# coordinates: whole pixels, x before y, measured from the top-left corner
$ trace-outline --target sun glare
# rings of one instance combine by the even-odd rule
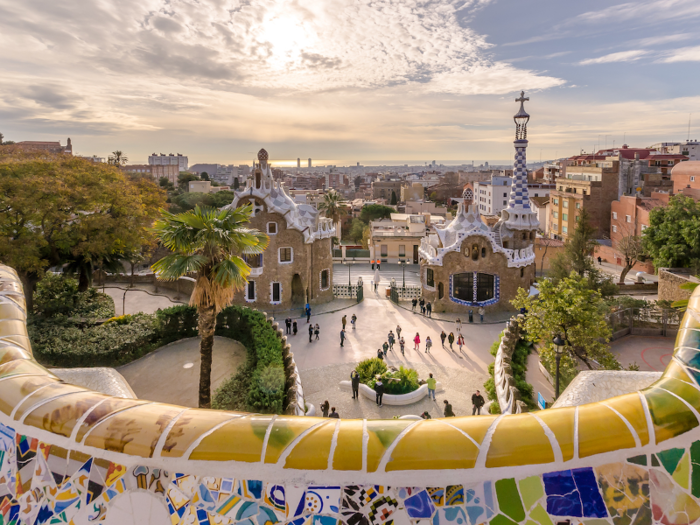
[[[312,51],[317,39],[312,33],[311,29],[305,26],[302,20],[283,12],[272,15],[262,24],[260,34],[258,39],[261,44],[267,43],[271,45],[271,55],[268,59],[268,65],[275,69],[285,69],[297,65],[301,62],[301,53]]]

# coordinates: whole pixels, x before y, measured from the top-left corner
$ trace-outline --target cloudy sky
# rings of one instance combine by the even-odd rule
[[[102,156],[121,148],[133,162],[144,161],[151,152],[187,154],[193,162],[245,163],[263,145],[276,160],[313,157],[318,162],[350,163],[383,160],[419,161],[496,160],[512,157],[514,98],[523,88],[530,97],[530,159],[559,157],[623,142],[636,146],[687,139],[689,114],[694,112],[690,137],[700,139],[700,0],[585,0],[577,2],[557,0],[119,0],[0,0],[0,130],[8,140],[73,140],[75,153]]]

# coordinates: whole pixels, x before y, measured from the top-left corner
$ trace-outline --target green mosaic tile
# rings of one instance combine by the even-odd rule
[[[700,441],[696,441],[690,446],[691,466],[691,492],[693,496],[697,498],[700,497]]]
[[[635,464],[643,466],[647,466],[647,456],[645,455],[639,455],[641,456],[637,456],[630,458],[628,458],[627,461],[629,463]]]
[[[583,521],[583,525],[610,525],[609,521],[605,519],[588,519]]]
[[[659,452],[656,454],[659,460],[665,469],[669,474],[673,474],[678,464],[686,450],[679,448],[674,448],[665,451]]]
[[[689,453],[685,452],[672,475],[672,478],[682,487],[687,490],[689,489],[689,482],[690,468]]]
[[[660,465],[660,464],[655,454],[652,454],[651,459],[652,457],[652,466],[655,467],[659,467]]]
[[[539,525],[554,525],[547,511],[543,508],[541,504],[537,504],[535,508],[531,511],[529,517],[539,523]]]
[[[539,500],[545,495],[541,479],[539,476],[532,476],[527,478],[520,480],[518,484],[525,509],[528,510]]]
[[[631,525],[647,525],[652,523],[652,512],[648,503],[641,507],[637,513]]]
[[[490,522],[490,525],[520,525],[505,516],[501,514],[497,514]]]
[[[517,522],[523,521],[526,517],[516,483],[513,478],[499,480],[495,482],[495,486],[500,510]]]

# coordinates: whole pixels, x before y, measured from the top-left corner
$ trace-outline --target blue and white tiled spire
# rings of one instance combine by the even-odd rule
[[[513,178],[508,206],[502,213],[505,217],[505,224],[507,228],[514,230],[535,230],[540,226],[536,215],[531,208],[529,199],[527,173],[526,149],[528,144],[527,137],[527,124],[530,117],[524,109],[524,102],[529,100],[521,91],[521,97],[515,100],[520,103],[520,111],[513,117],[516,124],[515,156]]]

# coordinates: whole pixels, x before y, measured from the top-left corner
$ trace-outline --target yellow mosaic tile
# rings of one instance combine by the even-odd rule
[[[31,360],[32,356],[27,352],[23,349],[18,346],[13,345],[11,346],[6,346],[0,347],[0,365],[11,362],[17,360]]]
[[[641,445],[644,446],[649,443],[649,436],[645,411],[638,393],[634,392],[626,395],[616,397],[605,401],[605,404],[620,413],[632,426],[640,440]]]
[[[489,429],[498,416],[486,415],[481,415],[483,416],[451,418],[446,422],[458,428],[470,436],[477,444],[481,444]]]
[[[485,467],[490,468],[549,463],[554,461],[554,454],[549,440],[539,422],[530,414],[517,414],[503,417],[498,423],[490,443]]]
[[[19,335],[14,336],[10,336],[2,338],[3,343],[11,344],[15,345],[23,349],[32,356],[31,344],[28,337]]]
[[[11,302],[8,302],[0,304],[0,319],[16,319],[21,321],[25,320],[24,310],[15,303]]]
[[[320,426],[310,431],[302,437],[300,441],[296,444],[286,460],[284,468],[291,469],[318,470],[326,470],[328,467],[328,460],[330,453],[331,445],[336,426],[336,420],[331,418],[329,421],[322,422]]]
[[[178,419],[171,429],[168,435],[161,451],[161,457],[182,457],[191,444],[194,442],[202,435],[218,425],[232,419],[238,415],[228,412],[209,410],[202,410],[192,409],[182,414]]]
[[[695,319],[693,315],[684,315],[682,319],[680,324],[679,329],[683,329],[690,328],[700,329],[700,322]]]
[[[690,309],[694,310],[699,313],[700,313],[700,294],[696,293],[693,293],[689,299],[688,305],[688,309]],[[690,315],[686,313],[686,317],[690,317]]]
[[[0,337],[4,337],[8,336],[17,335],[27,336],[26,323],[22,320],[10,320],[0,319]]]
[[[272,416],[254,415],[249,415],[231,421],[204,438],[195,448],[189,456],[189,460],[228,461],[259,462],[261,458],[263,443],[266,431],[272,420]],[[236,443],[235,449],[230,443]]]
[[[0,365],[0,379],[22,374],[33,375],[47,375],[55,377],[40,365],[33,361],[23,360],[16,360]]]
[[[400,440],[392,451],[391,459],[386,466],[386,471],[405,470],[457,469],[468,469],[474,467],[479,451],[478,447],[462,433],[455,429],[436,420],[426,420],[413,427]]]
[[[110,396],[90,391],[84,391],[58,398],[48,402],[28,413],[23,422],[28,425],[52,432],[52,433],[69,437],[78,421],[86,412],[100,402],[110,398]]]
[[[51,384],[46,387],[36,391],[18,405],[17,409],[14,416],[15,420],[20,421],[26,412],[38,404],[44,402],[48,401],[56,397],[81,392],[91,392],[87,389],[60,382],[56,382],[55,384]]]
[[[621,449],[634,448],[636,444],[633,436],[624,422],[613,410],[600,403],[593,403],[578,407],[579,458],[581,458]]]
[[[662,388],[671,392],[677,395],[686,401],[692,406],[700,408],[700,391],[694,386],[674,378],[663,378],[655,384],[654,387]]]
[[[687,383],[694,384],[693,381],[687,374],[681,365],[674,359],[672,359],[664,372],[662,377],[667,378],[671,377],[683,381]]]
[[[372,473],[376,471],[386,450],[398,436],[398,435],[415,421],[405,420],[367,420],[367,429],[369,436],[367,448],[367,471]]]
[[[92,410],[86,417],[80,426],[76,436],[76,441],[81,442],[86,433],[105,418],[117,412],[145,404],[150,402],[143,400],[108,397],[107,399]]]
[[[97,425],[89,432],[84,441],[84,445],[146,458],[150,458],[161,435],[173,418],[184,409],[178,406],[154,403],[139,406],[119,413]]]
[[[17,404],[25,398],[40,388],[53,383],[59,383],[59,379],[43,375],[28,376],[24,375],[23,376],[13,377],[0,382],[0,411],[9,416],[12,412]]]
[[[554,434],[561,449],[563,460],[566,461],[573,459],[574,455],[575,441],[575,407],[566,407],[566,408],[542,410],[538,411],[535,415],[541,419]]]
[[[643,392],[648,404],[654,426],[656,441],[657,444],[686,432],[698,426],[698,421],[690,409],[680,400],[671,394],[659,389],[650,389]]]
[[[336,470],[346,471],[351,470],[358,471],[362,469],[362,460],[363,420],[346,420],[340,419],[340,428],[337,439],[337,443],[333,459],[333,468]]]
[[[265,452],[265,463],[276,463],[283,452],[291,442],[305,431],[314,426],[324,421],[324,418],[318,418],[312,417],[304,418],[288,417],[282,416],[275,419],[271,430],[269,436]]]

